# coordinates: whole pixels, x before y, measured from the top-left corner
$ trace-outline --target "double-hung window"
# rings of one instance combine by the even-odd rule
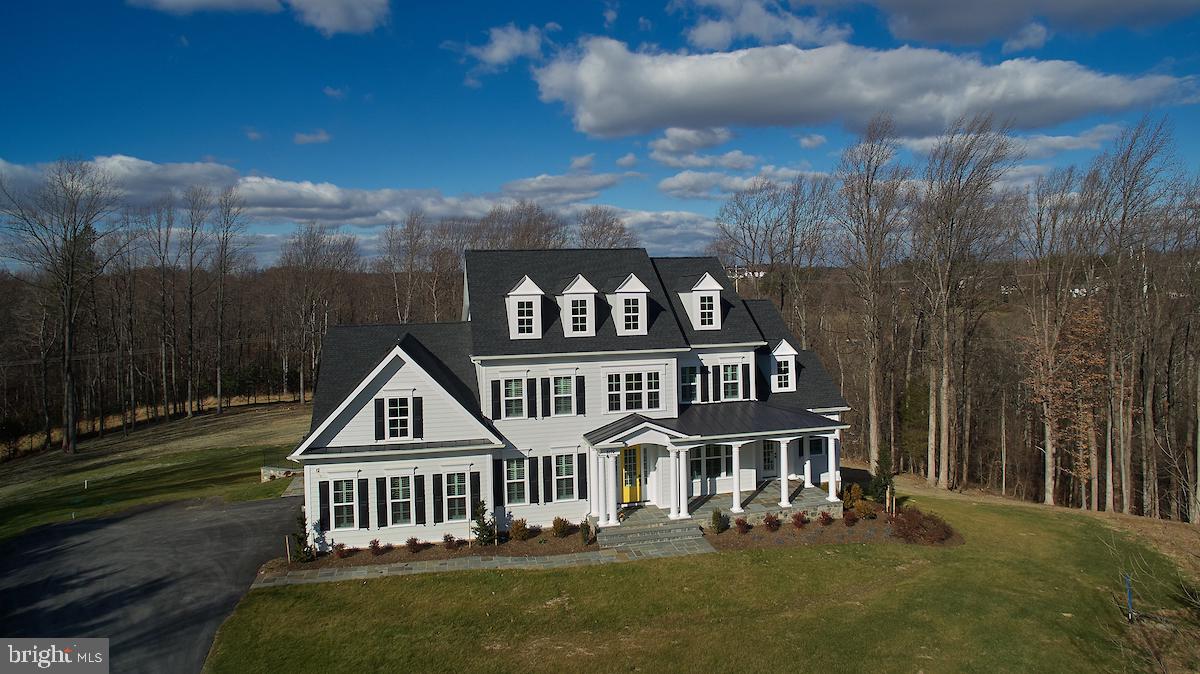
[[[387,424],[387,439],[407,438],[410,434],[410,402],[408,398],[388,398],[386,414]]]
[[[721,365],[722,396],[722,400],[737,400],[742,398],[741,389],[740,373],[741,369],[739,365],[735,364]]]
[[[555,501],[575,500],[575,471],[574,462],[575,456],[571,454],[555,455]]]
[[[517,459],[509,459],[505,461],[505,487],[506,503],[510,505],[519,505],[527,503],[526,466],[526,459],[521,458]]]
[[[699,369],[695,366],[688,366],[681,368],[681,401],[686,403],[689,402],[695,402],[697,399],[699,381]]]
[[[640,329],[639,324],[640,302],[639,298],[633,297],[623,299],[623,312],[624,320],[623,324],[626,331],[637,331]]]
[[[777,390],[785,390],[790,388],[791,368],[791,361],[785,358],[776,359],[775,376],[775,385]]]
[[[697,448],[689,460],[690,466],[690,474],[692,479],[709,479],[721,477],[729,477],[732,473],[732,448],[727,445],[707,445],[703,447]]]
[[[332,485],[333,529],[339,529],[354,528],[356,525],[355,482],[352,478],[351,479],[334,480]]]
[[[552,398],[553,396],[553,416],[565,416],[574,414],[574,378],[571,376],[557,376],[553,378]]]
[[[715,296],[711,294],[699,295],[699,324],[706,327],[715,326]]]
[[[516,308],[517,320],[517,334],[522,335],[531,335],[534,331],[534,300],[518,300]]]
[[[644,408],[644,375],[640,372],[628,373],[624,374],[625,410],[640,410]]]
[[[661,374],[655,370],[647,372],[629,372],[621,374],[609,374],[607,378],[608,388],[608,411],[621,411],[656,410],[661,408]]]
[[[465,472],[458,472],[445,474],[445,487],[446,521],[466,521],[468,512],[467,503],[467,478]]]
[[[571,331],[574,333],[582,333],[587,332],[588,316],[588,301],[585,299],[571,299],[570,304]]]
[[[413,499],[411,485],[411,476],[392,476],[389,481],[389,492],[388,497],[391,525],[405,525],[412,524],[413,514]]]
[[[608,406],[608,411],[620,411],[622,408],[621,404],[622,378],[621,374],[609,374],[607,378]]]
[[[503,383],[503,417],[507,419],[512,418],[523,418],[525,414],[524,380],[519,378],[513,379],[505,379]]]
[[[659,372],[654,371],[646,372],[646,409],[655,410],[661,407],[660,385],[661,385]]]

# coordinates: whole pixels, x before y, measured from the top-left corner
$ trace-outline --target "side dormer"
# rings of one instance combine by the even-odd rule
[[[649,294],[649,289],[636,275],[631,273],[626,277],[608,297],[616,330],[618,336],[647,335],[647,305]]]
[[[540,339],[542,335],[542,305],[544,293],[540,287],[527,276],[523,276],[521,280],[510,290],[506,297],[506,304],[510,339]]]
[[[687,312],[693,328],[697,330],[721,330],[721,292],[723,288],[710,273],[705,272],[692,287],[689,291],[680,293],[681,301]]]
[[[596,297],[598,293],[597,289],[581,274],[577,274],[562,290],[558,298],[562,326],[565,337],[593,337],[596,333]]]
[[[791,392],[796,390],[796,356],[798,352],[792,345],[785,340],[781,340],[774,348],[771,353],[770,374],[771,392]]]

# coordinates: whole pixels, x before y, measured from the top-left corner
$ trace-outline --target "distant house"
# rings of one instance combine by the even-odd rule
[[[373,539],[393,543],[469,535],[473,509],[482,500],[504,529],[515,517],[543,526],[559,516],[576,522],[590,517],[599,527],[619,527],[621,509],[634,505],[661,509],[674,519],[689,518],[697,503],[715,496],[734,514],[756,488],[770,489],[786,507],[792,487],[827,485],[821,501],[838,502],[841,415],[849,409],[814,353],[803,351],[770,301],[740,299],[717,258],[650,258],[643,249],[467,252],[462,323],[336,327],[326,337],[309,435],[290,456],[304,465],[306,514],[321,543],[332,539],[359,548]]]

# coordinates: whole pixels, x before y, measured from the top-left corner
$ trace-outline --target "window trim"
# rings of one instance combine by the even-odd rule
[[[607,372],[605,380],[606,403],[605,414],[613,414],[625,412],[648,412],[663,411],[665,407],[665,400],[663,394],[663,375],[660,369],[631,369],[614,372]],[[640,394],[642,406],[635,408],[628,406],[628,396],[631,392]],[[640,388],[633,392],[627,385],[627,377],[632,375],[640,376]],[[649,406],[649,395],[652,391],[658,395],[658,405],[654,407]],[[657,380],[654,389],[650,388],[650,374]],[[612,404],[614,400],[613,396],[619,396],[619,406],[615,409]],[[618,384],[618,389],[613,390],[614,376]]]
[[[697,324],[700,329],[718,329],[717,316],[717,310],[719,303],[717,294],[713,292],[699,292],[697,295]],[[705,303],[706,299],[711,305],[709,308],[705,309]],[[705,316],[707,312],[708,319],[706,323]]]
[[[772,392],[784,392],[796,390],[795,385],[795,358],[792,356],[775,356],[774,369],[771,376]],[[786,371],[780,372],[781,365]]]
[[[555,417],[576,416],[575,403],[575,375],[554,375],[552,374],[550,378],[551,390],[551,403],[550,416]],[[558,412],[558,400],[561,398],[566,398],[568,402],[569,408],[569,412]],[[558,393],[557,386],[557,382],[561,379],[567,381],[567,393]]]
[[[392,475],[387,477],[387,492],[386,497],[387,501],[388,527],[403,527],[414,526],[416,521],[416,507],[415,490],[413,487],[413,475]],[[395,520],[394,509],[394,504],[406,502],[409,504],[410,518],[408,523],[397,523]],[[403,491],[403,480],[407,480],[409,487],[409,496],[407,499],[403,498],[392,498],[392,480],[400,481],[401,489]]]
[[[721,395],[721,401],[734,401],[743,400],[743,384],[741,374],[742,367],[740,363],[721,363],[720,366],[721,383],[720,387]],[[735,385],[737,391],[733,397],[726,396],[726,386],[731,384]],[[727,368],[731,368],[735,376],[731,379],[726,379]]]
[[[501,477],[504,483],[505,505],[528,505],[530,500],[529,497],[529,474],[526,457],[505,459],[503,465],[504,473]],[[522,491],[522,499],[520,503],[516,503],[512,501],[508,489],[510,484],[520,484]],[[509,464],[518,464],[520,467],[521,477],[517,479],[509,479]]]
[[[443,503],[444,523],[458,522],[465,522],[470,520],[470,514],[471,504],[469,503],[470,493],[469,479],[467,471],[450,471],[442,473],[443,481],[443,493],[442,497]],[[458,519],[450,517],[450,505],[451,499],[463,499],[464,505],[464,516]],[[450,476],[461,475],[463,479],[462,483],[463,495],[450,495],[450,489],[451,485]]]
[[[331,510],[330,517],[331,531],[358,529],[357,479],[353,478],[340,478],[331,480],[330,491],[330,506]],[[351,508],[351,524],[347,526],[337,526],[337,508],[347,506]],[[349,483],[350,502],[338,502],[338,483]]]
[[[627,296],[622,299],[622,322],[623,330],[628,333],[638,333],[641,329],[641,307],[642,299],[637,296]],[[632,328],[630,324],[631,317],[633,321]]]
[[[384,393],[384,439],[380,442],[384,443],[395,440],[402,440],[413,439],[413,413],[412,396],[408,395],[401,395],[399,396],[391,395]],[[406,400],[405,405],[406,413],[403,418],[406,420],[404,435],[391,435],[392,409],[392,401]],[[402,417],[395,417],[398,419]]]
[[[523,419],[527,418],[525,391],[525,379],[520,377],[501,378],[501,418],[506,420],[509,419]],[[519,403],[521,411],[519,414],[509,414],[508,401],[515,401]],[[508,396],[509,390],[508,386],[509,382],[516,382],[519,390],[516,396]]]
[[[699,402],[700,382],[700,366],[692,365],[680,367],[680,403],[694,403]],[[687,387],[691,387],[693,394],[689,397],[684,394]],[[690,369],[691,381],[686,374]]]
[[[589,333],[590,315],[589,300],[585,297],[578,297],[576,298],[568,298],[570,328],[568,332],[573,335],[579,335]],[[577,313],[577,309],[582,309],[582,313]],[[578,325],[576,321],[581,321],[582,325]]]
[[[534,299],[516,298],[515,305],[516,335],[520,336],[530,336],[535,334],[535,317],[536,309]],[[522,309],[525,304],[530,312],[528,316],[522,316]],[[523,321],[528,321],[527,325],[528,329],[523,331]]]
[[[554,502],[563,501],[580,500],[578,485],[578,474],[577,459],[574,453],[553,454],[553,470]],[[568,498],[563,498],[559,496],[559,481],[570,480],[572,497]],[[571,474],[564,476],[559,476],[559,458],[567,459],[571,467]]]
[[[709,444],[694,448],[689,457],[689,479],[693,481],[712,479],[722,479],[732,477],[732,446],[722,444]],[[708,475],[707,470],[707,462],[714,459],[721,460],[722,471],[716,475]],[[698,464],[700,468],[698,474],[694,467]],[[719,450],[719,452],[713,452],[709,450]]]

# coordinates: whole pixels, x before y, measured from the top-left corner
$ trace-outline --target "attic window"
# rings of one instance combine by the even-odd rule
[[[715,297],[710,294],[705,294],[699,296],[699,321],[701,326],[706,327],[715,325]]]
[[[588,331],[588,301],[585,299],[571,299],[570,306],[571,332],[578,333],[583,333]]]
[[[775,386],[776,390],[785,390],[790,388],[791,376],[791,360],[785,358],[777,361],[775,371]]]
[[[640,300],[636,297],[625,297],[623,303],[624,327],[625,331],[634,332],[640,330]]]
[[[517,333],[520,335],[532,335],[534,331],[534,302],[531,300],[518,300],[517,305]]]

